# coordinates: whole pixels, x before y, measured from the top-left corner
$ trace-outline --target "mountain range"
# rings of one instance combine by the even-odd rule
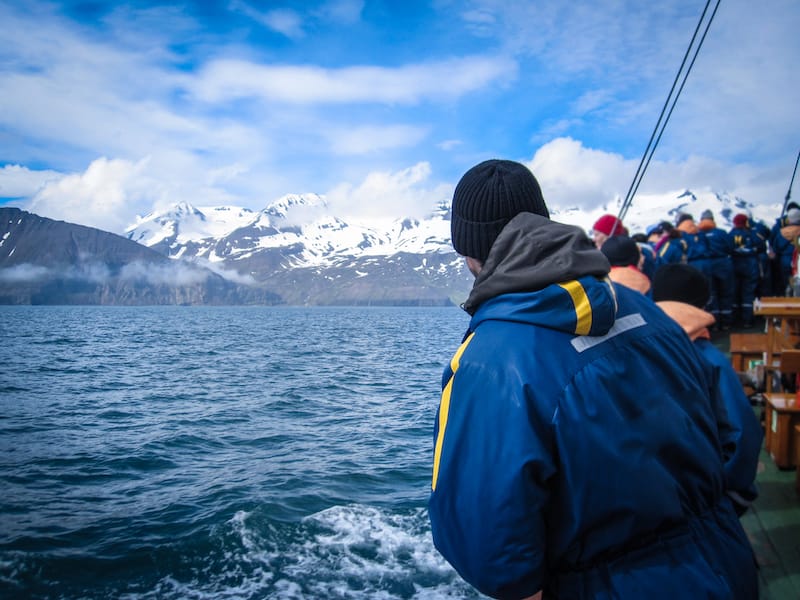
[[[48,219],[18,209],[0,208],[0,303],[188,304],[389,305],[457,305],[467,297],[473,279],[450,245],[450,202],[439,203],[426,218],[373,221],[346,219],[333,215],[324,197],[314,194],[286,195],[259,211],[233,206],[194,207],[186,201],[140,218],[120,235]],[[771,225],[780,213],[781,205],[757,206],[724,194],[681,190],[661,197],[641,197],[625,216],[625,223],[632,234],[662,220],[674,221],[679,213],[689,212],[698,219],[703,211],[712,210],[720,227],[730,229],[733,216],[742,211]],[[619,201],[590,211],[573,208],[553,210],[552,219],[588,229],[602,213],[619,214]]]
[[[184,261],[174,261],[156,251],[115,234],[88,227],[45,218],[16,208],[0,207],[0,304],[113,304],[136,305],[179,304],[237,304],[248,303],[273,304],[281,302],[280,296],[270,292],[232,282],[213,272]]]

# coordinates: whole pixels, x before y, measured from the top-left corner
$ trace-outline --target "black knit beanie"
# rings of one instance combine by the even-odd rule
[[[674,263],[661,266],[656,270],[652,283],[652,297],[654,301],[674,301],[683,302],[699,308],[704,308],[710,299],[710,287],[706,276],[696,268],[682,263]]]
[[[458,254],[485,261],[494,242],[500,232],[511,219],[521,212],[529,212],[548,218],[549,213],[537,181],[529,169],[521,163],[507,160],[491,159],[478,164],[465,173],[456,187],[452,203],[451,234],[453,246]]]
[[[640,258],[640,252],[637,244],[631,237],[620,235],[608,238],[603,244],[600,251],[606,256],[612,266],[634,266],[638,265]]]

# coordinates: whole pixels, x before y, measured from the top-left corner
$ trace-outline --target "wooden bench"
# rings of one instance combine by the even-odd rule
[[[729,352],[733,369],[738,372],[744,372],[748,370],[748,364],[750,360],[764,360],[764,356],[767,350],[767,333],[735,333],[730,335],[729,340]]]
[[[765,394],[765,448],[779,469],[790,469],[797,466],[797,455],[798,449],[795,444],[796,438],[795,434],[796,426],[800,424],[800,404],[795,393],[781,393],[774,392]]]

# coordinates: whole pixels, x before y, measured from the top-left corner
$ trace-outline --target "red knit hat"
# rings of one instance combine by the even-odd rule
[[[748,223],[748,218],[746,214],[739,213],[733,217],[733,226],[739,228],[743,228],[747,227]]]
[[[592,228],[592,230],[602,233],[608,236],[612,235],[612,230],[614,231],[614,235],[628,235],[628,231],[623,225],[621,221],[616,217],[610,214],[607,214],[600,217],[595,223]]]

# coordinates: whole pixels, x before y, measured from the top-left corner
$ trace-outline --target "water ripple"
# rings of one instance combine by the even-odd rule
[[[174,307],[1,307],[0,330],[0,482],[0,595],[4,598],[403,598],[476,597],[432,550],[425,511],[430,476],[431,434],[442,368],[460,340],[467,316],[457,309],[329,309]]]

